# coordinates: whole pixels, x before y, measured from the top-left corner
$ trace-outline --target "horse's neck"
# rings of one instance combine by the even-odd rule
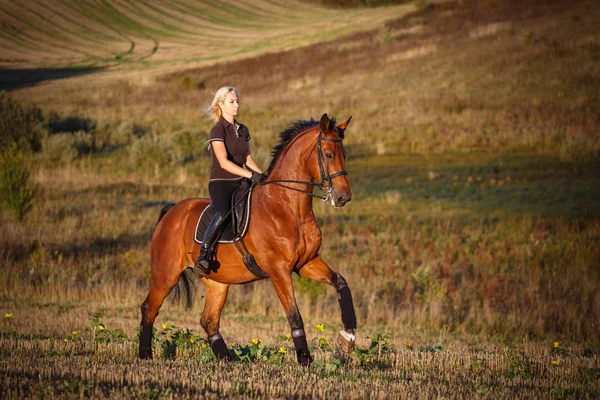
[[[315,132],[307,132],[285,148],[280,155],[269,176],[268,181],[275,180],[292,180],[296,181],[307,182],[306,184],[294,183],[283,183],[284,185],[308,192],[312,192],[313,186],[308,183],[312,179],[306,169],[307,157],[313,157],[313,154],[309,154],[317,138]],[[312,211],[312,196],[307,194],[273,185],[266,185],[268,194],[264,200],[265,202],[273,201],[280,206],[282,202],[285,202],[287,210],[298,216],[313,216]]]

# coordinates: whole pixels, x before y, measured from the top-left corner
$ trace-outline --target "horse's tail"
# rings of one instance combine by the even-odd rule
[[[192,306],[194,301],[194,296],[196,289],[195,283],[198,278],[196,273],[193,268],[187,267],[182,273],[177,283],[171,291],[171,300],[176,303],[180,304],[185,302],[185,308],[189,310]]]
[[[185,303],[185,307],[188,309],[192,307],[194,298],[195,288],[196,290],[195,282],[197,278],[193,268],[186,268],[181,275],[177,283],[171,291],[170,295],[173,302],[178,303]],[[159,223],[168,211],[176,205],[176,203],[168,203],[163,206],[158,217],[157,224]]]
[[[170,209],[176,205],[176,203],[167,203],[167,204],[163,206],[160,212],[159,217],[157,221],[157,225],[158,223]]]

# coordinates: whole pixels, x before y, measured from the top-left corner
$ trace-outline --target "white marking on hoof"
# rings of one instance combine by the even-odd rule
[[[346,331],[341,330],[343,331],[340,331],[338,336],[337,341],[340,346],[346,353],[350,353],[354,351],[355,343],[355,338],[356,338],[355,334],[346,332]]]
[[[349,333],[343,330],[342,330],[338,333],[342,336],[343,336],[346,341],[351,342],[355,342],[356,338],[356,335],[353,333]]]

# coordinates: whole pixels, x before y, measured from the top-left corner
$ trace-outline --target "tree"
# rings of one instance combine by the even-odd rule
[[[32,208],[35,191],[29,180],[30,174],[25,164],[23,153],[18,150],[16,143],[9,143],[2,152],[0,160],[0,194],[4,203],[9,209],[13,210],[18,220],[22,222],[27,214]]]

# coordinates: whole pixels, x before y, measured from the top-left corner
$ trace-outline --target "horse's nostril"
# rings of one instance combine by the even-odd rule
[[[337,202],[339,205],[343,205],[350,201],[350,198],[344,197],[345,196],[340,196],[339,198],[338,196]]]

